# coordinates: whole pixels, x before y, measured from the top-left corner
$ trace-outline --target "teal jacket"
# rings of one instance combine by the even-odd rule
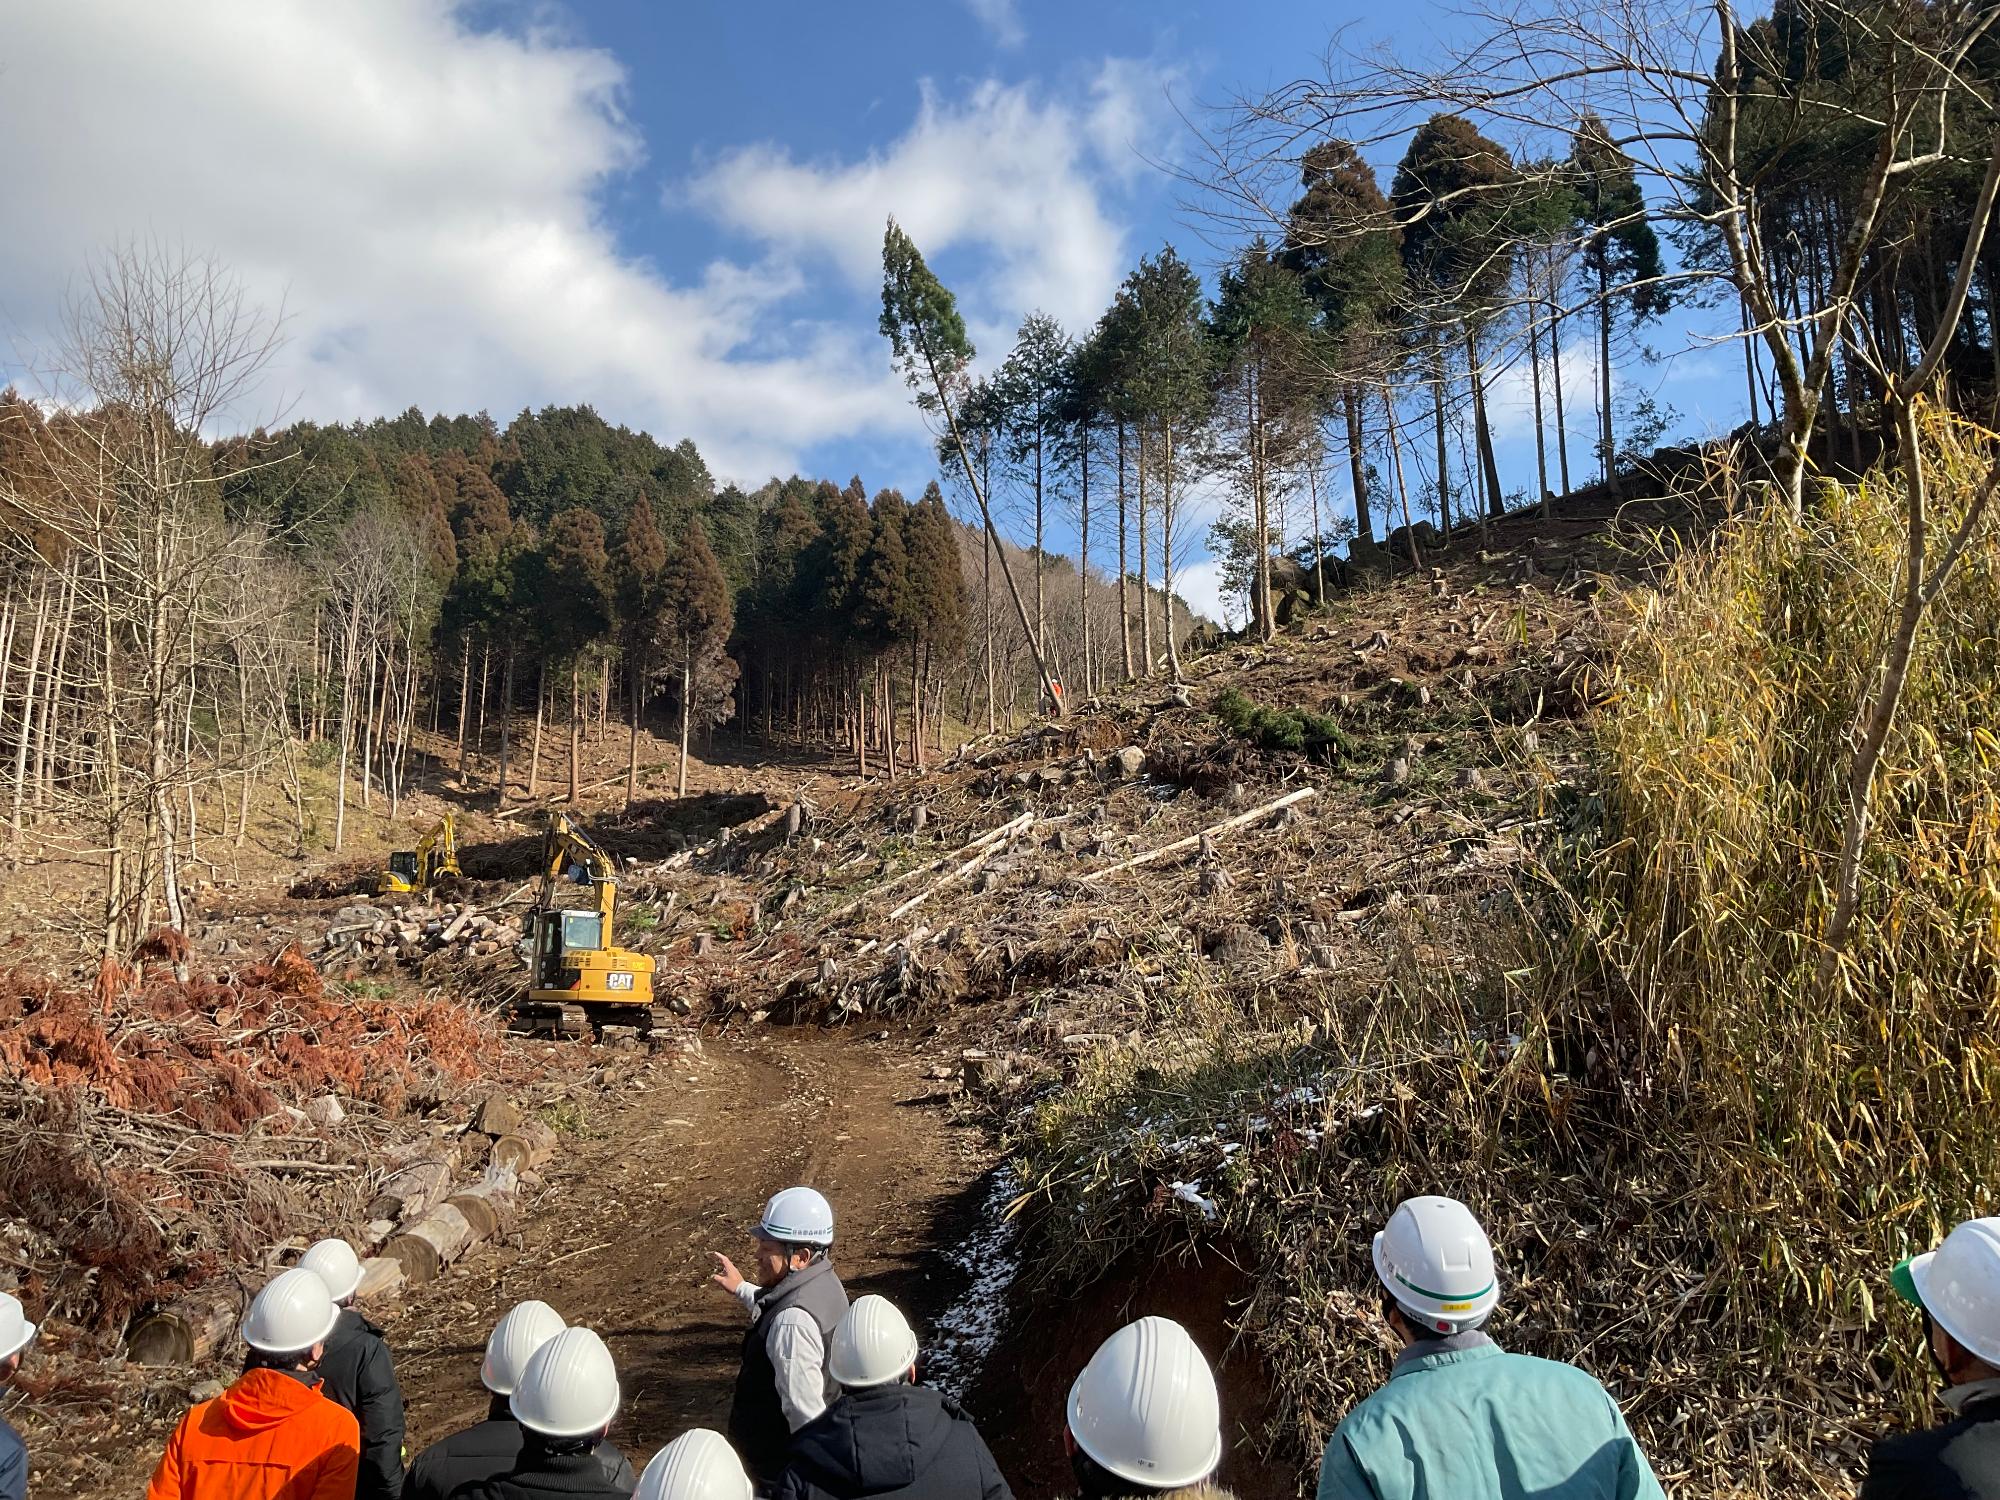
[[[1398,1359],[1389,1382],[1350,1411],[1329,1442],[1319,1478],[1318,1500],[1664,1500],[1663,1491],[1609,1393],[1591,1376],[1572,1365],[1504,1352],[1482,1333],[1407,1348]]]

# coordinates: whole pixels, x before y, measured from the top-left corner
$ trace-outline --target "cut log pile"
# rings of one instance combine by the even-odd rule
[[[524,932],[521,915],[505,910],[520,893],[498,903],[430,903],[394,909],[370,905],[352,905],[339,909],[313,959],[323,968],[353,966],[373,970],[387,963],[417,964],[436,954],[447,953],[467,962],[473,970],[498,972],[521,964],[518,948]]]
[[[501,1094],[484,1098],[463,1133],[437,1140],[386,1171],[361,1228],[345,1235],[363,1256],[358,1301],[375,1304],[396,1296],[405,1286],[426,1284],[479,1247],[514,1232],[518,1224],[518,1192],[522,1181],[554,1159],[557,1136],[545,1122],[528,1116]],[[144,1367],[205,1362],[227,1351],[251,1298],[279,1261],[304,1247],[297,1241],[272,1249],[263,1272],[221,1277],[136,1320],[127,1337],[127,1360]],[[453,1189],[453,1181],[468,1167],[478,1167],[478,1178]]]

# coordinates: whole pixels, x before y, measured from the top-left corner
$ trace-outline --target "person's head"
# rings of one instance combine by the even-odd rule
[[[760,1281],[768,1287],[827,1253],[833,1243],[834,1221],[832,1209],[826,1198],[813,1188],[800,1186],[786,1189],[772,1196],[752,1233],[755,1246],[754,1259]]]
[[[754,1488],[734,1450],[721,1435],[707,1429],[695,1428],[676,1439],[657,1454],[641,1473],[632,1500],[752,1500]]]
[[[1373,1238],[1373,1265],[1384,1292],[1384,1317],[1405,1344],[1471,1331],[1483,1325],[1498,1302],[1497,1276],[1490,1241],[1470,1210],[1457,1200],[1438,1196],[1409,1198],[1397,1206],[1385,1228]]]
[[[885,1298],[870,1293],[855,1300],[835,1328],[827,1355],[827,1374],[846,1391],[860,1391],[914,1380],[919,1347],[917,1338],[903,1314]]]
[[[1901,1262],[1892,1273],[1892,1282],[1899,1294],[1923,1312],[1930,1355],[1949,1384],[1955,1386],[2000,1376],[2000,1218],[1981,1218],[1958,1224],[1936,1250]]]
[[[250,1351],[246,1367],[301,1371],[315,1367],[323,1357],[325,1341],[338,1322],[339,1312],[322,1278],[309,1269],[295,1267],[278,1273],[251,1301],[239,1331]]]
[[[612,1356],[599,1336],[589,1328],[570,1327],[543,1342],[529,1358],[509,1401],[513,1416],[542,1447],[556,1452],[591,1448],[604,1439],[622,1397]]]
[[[362,1269],[359,1258],[351,1246],[342,1239],[328,1238],[316,1242],[305,1251],[298,1262],[299,1268],[310,1270],[324,1282],[336,1306],[345,1309],[353,1304],[362,1276]]]
[[[563,1332],[567,1326],[563,1318],[544,1302],[529,1300],[518,1304],[501,1317],[490,1334],[481,1366],[480,1379],[485,1388],[496,1396],[509,1397],[513,1394],[533,1354],[550,1339]]]
[[[37,1334],[37,1325],[27,1320],[22,1304],[11,1294],[0,1293],[0,1383],[10,1380],[19,1368],[23,1353]]]
[[[1118,1330],[1101,1345],[1074,1382],[1067,1400],[1065,1441],[1080,1490],[1087,1500],[1154,1493],[1188,1487],[1210,1476],[1220,1462],[1222,1448],[1218,1390],[1210,1366],[1183,1326],[1169,1319],[1147,1316]]]

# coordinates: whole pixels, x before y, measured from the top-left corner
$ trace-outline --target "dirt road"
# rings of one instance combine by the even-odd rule
[[[949,1122],[940,1091],[906,1037],[871,1044],[855,1036],[788,1030],[710,1040],[699,1061],[656,1064],[641,1091],[587,1117],[582,1135],[569,1137],[544,1189],[527,1204],[519,1243],[488,1252],[409,1298],[387,1325],[409,1406],[411,1451],[482,1414],[487,1400],[476,1379],[485,1333],[504,1309],[532,1295],[604,1334],[619,1364],[626,1402],[613,1435],[637,1464],[689,1425],[722,1425],[745,1326],[739,1306],[708,1284],[710,1248],[746,1260],[746,1232],[769,1191],[801,1180],[821,1187],[835,1204],[841,1234],[836,1260],[852,1294],[875,1290],[899,1302],[922,1326],[941,1312],[966,1278],[946,1257],[981,1199],[976,1179],[987,1164],[979,1132]]]

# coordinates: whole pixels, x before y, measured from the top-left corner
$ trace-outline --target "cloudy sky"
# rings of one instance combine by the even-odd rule
[[[881,0],[861,6],[685,0],[64,0],[13,8],[0,42],[0,128],[8,140],[8,232],[0,237],[0,321],[11,378],[26,379],[62,299],[94,252],[139,236],[219,256],[287,323],[262,411],[342,421],[404,410],[489,410],[503,422],[522,407],[583,402],[671,442],[691,435],[719,476],[750,484],[793,470],[915,490],[931,475],[923,431],[875,330],[883,220],[894,213],[959,296],[983,356],[1000,357],[1022,315],[1037,308],[1086,330],[1135,259],[1170,240],[1206,272],[1217,258],[1162,164],[1189,152],[1188,115],[1311,69],[1342,16],[1310,3],[1226,5],[1180,0]],[[1187,580],[1191,602],[1215,611],[1214,569],[1197,564]]]

